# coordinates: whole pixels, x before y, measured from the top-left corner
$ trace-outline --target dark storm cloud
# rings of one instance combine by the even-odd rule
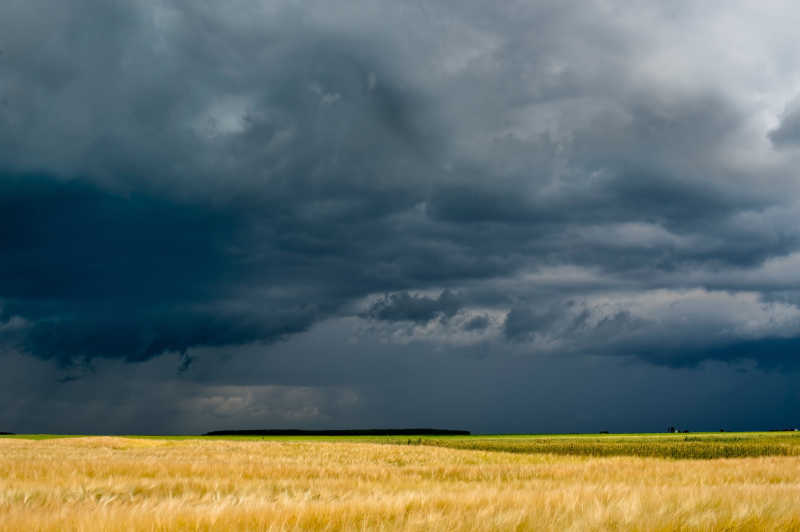
[[[233,212],[137,193],[120,196],[79,181],[61,182],[41,176],[26,175],[5,178],[0,187],[0,211],[2,216],[4,259],[0,272],[0,287],[5,297],[2,313],[6,316],[23,316],[30,323],[12,332],[20,348],[35,355],[67,362],[74,358],[118,357],[133,361],[143,360],[166,351],[184,351],[193,345],[225,345],[275,338],[305,329],[322,309],[313,302],[269,298],[285,303],[267,314],[241,296],[233,303],[225,301],[234,286],[252,279],[236,247],[246,244],[243,220]]]
[[[416,296],[405,292],[387,295],[373,304],[367,314],[369,318],[388,321],[410,321],[420,323],[426,323],[437,318],[450,318],[461,308],[462,304],[458,296],[449,290],[445,290],[437,297]]]
[[[463,326],[464,330],[469,331],[480,331],[484,330],[489,326],[490,322],[488,317],[484,315],[478,315],[468,320]]]
[[[239,2],[227,6],[187,2],[5,2],[0,12],[0,227],[0,337],[9,348],[66,365],[101,358],[144,361],[164,353],[252,345],[265,347],[341,316],[355,316],[389,337],[425,341],[434,350],[443,345],[511,347],[529,353],[622,355],[670,366],[696,365],[704,360],[767,359],[774,368],[793,357],[792,344],[800,335],[797,301],[780,297],[796,283],[786,267],[775,275],[775,261],[793,261],[800,249],[794,151],[797,115],[789,88],[766,90],[750,69],[771,54],[724,41],[701,23],[727,10],[744,18],[743,6],[677,4],[673,9],[589,2],[579,7],[544,1],[491,6],[467,3]],[[796,72],[799,58],[782,55],[773,72]],[[791,27],[778,27],[772,36],[793,35]]]
[[[504,322],[504,333],[506,337],[512,340],[525,339],[553,325],[559,317],[558,312],[552,309],[537,312],[532,309],[523,307],[521,308],[514,308],[509,311]]]
[[[378,62],[356,37],[306,26],[301,13],[282,8],[249,33],[236,22],[190,6],[99,6],[87,1],[68,11],[54,5],[53,22],[39,21],[28,7],[4,8],[15,15],[55,31],[40,48],[25,48],[28,36],[11,32],[3,71],[9,75],[6,93],[13,104],[5,113],[2,131],[9,141],[2,186],[4,260],[2,278],[3,313],[29,321],[19,346],[38,356],[63,360],[100,356],[142,360],[168,350],[275,339],[301,330],[355,296],[374,290],[407,286],[406,274],[380,271],[398,254],[386,237],[393,229],[386,216],[409,208],[425,193],[416,187],[425,177],[432,128],[420,128],[416,116],[426,112],[425,102],[392,78],[391,66]],[[412,256],[406,269],[418,269]]]
[[[28,432],[129,433],[134,426],[138,433],[200,433],[222,427],[260,428],[285,427],[445,426],[468,428],[474,432],[661,431],[674,424],[694,430],[749,430],[795,426],[800,397],[796,385],[797,373],[763,371],[746,365],[707,363],[695,368],[674,368],[630,363],[630,359],[601,357],[525,356],[523,344],[493,346],[491,356],[481,356],[471,348],[430,352],[423,343],[387,344],[366,336],[353,343],[348,320],[332,320],[274,346],[267,357],[259,346],[240,347],[224,356],[211,350],[198,350],[196,362],[182,375],[175,375],[176,355],[167,355],[134,365],[115,360],[100,360],[77,380],[56,384],[60,371],[37,359],[17,355],[4,357],[5,372],[0,373],[0,394],[6,407],[0,423],[5,431]],[[280,380],[282,385],[268,384]]]
[[[763,368],[797,368],[800,361],[797,354],[797,329],[800,324],[800,313],[795,305],[777,302],[765,302],[752,293],[738,294],[699,291],[681,292],[660,291],[636,296],[621,294],[613,298],[599,298],[590,303],[568,301],[563,305],[539,310],[528,307],[513,308],[507,315],[503,327],[505,337],[513,341],[529,341],[545,352],[637,357],[656,364],[674,367],[694,367],[704,360],[731,362],[754,361]]]

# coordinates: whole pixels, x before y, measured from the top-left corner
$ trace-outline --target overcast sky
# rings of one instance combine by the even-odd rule
[[[3,0],[0,14],[0,430],[20,432],[177,433],[229,428],[332,428],[432,426],[487,432],[661,431],[670,425],[696,430],[780,428],[800,425],[800,86],[799,6],[793,1],[604,1],[250,0],[207,2],[184,0]]]

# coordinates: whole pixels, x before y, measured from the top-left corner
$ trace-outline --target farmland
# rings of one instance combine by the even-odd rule
[[[460,449],[485,450],[518,453],[549,453],[563,455],[594,456],[630,456],[684,459],[705,459],[768,456],[800,456],[800,433],[790,432],[720,433],[671,434],[591,435],[490,436],[462,438],[431,438],[419,441],[426,444]]]
[[[0,437],[0,530],[205,530],[229,528],[255,530],[355,530],[372,529],[449,530],[598,530],[621,529],[650,530],[797,530],[800,523],[800,436],[795,433],[711,433],[660,435],[575,435],[412,438],[294,438],[78,437],[62,438]]]

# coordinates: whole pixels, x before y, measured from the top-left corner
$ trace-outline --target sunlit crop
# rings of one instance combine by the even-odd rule
[[[93,437],[45,440],[0,439],[0,530],[373,530],[613,530],[800,530],[800,456],[769,456],[707,460],[682,460],[629,456],[603,457],[456,449],[426,445],[402,445],[358,442],[178,440]]]

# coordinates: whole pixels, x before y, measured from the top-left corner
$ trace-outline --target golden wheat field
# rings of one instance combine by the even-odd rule
[[[0,439],[0,530],[15,530],[581,530],[800,530],[800,456],[772,456],[708,460],[677,460],[628,456],[597,457],[515,453],[456,449],[422,445],[394,445],[353,442],[290,441],[159,440],[111,437],[89,437],[45,440]]]

